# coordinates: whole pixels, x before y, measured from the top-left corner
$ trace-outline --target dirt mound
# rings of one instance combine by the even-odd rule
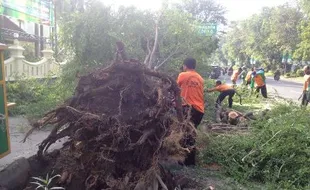
[[[142,64],[135,60],[117,61],[107,68],[99,68],[85,76],[81,77],[73,97],[64,105],[46,114],[46,116],[38,122],[36,128],[52,124],[54,128],[49,136],[40,144],[37,156],[39,160],[45,160],[52,170],[56,171],[62,175],[59,183],[67,189],[108,189],[174,189],[177,185],[170,174],[161,167],[159,162],[165,160],[177,162],[182,162],[193,147],[189,146],[196,136],[196,130],[188,120],[183,118],[179,88],[173,79],[166,75],[148,69]],[[65,143],[62,149],[52,156],[46,152],[50,145],[63,137],[69,137],[69,141]]]

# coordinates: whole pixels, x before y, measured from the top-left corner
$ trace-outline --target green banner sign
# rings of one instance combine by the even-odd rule
[[[5,86],[4,66],[4,62],[3,53],[4,45],[2,44],[0,44],[0,53],[1,57],[0,62],[0,158],[1,158],[10,153],[10,143],[9,134],[8,119],[7,104]]]
[[[45,25],[49,25],[53,26],[54,24],[54,6],[51,0],[0,0],[0,14],[3,15],[30,22],[32,22]]]
[[[205,24],[198,26],[199,34],[206,36],[211,36],[216,35],[217,31],[217,24],[215,23],[207,23],[209,24]]]

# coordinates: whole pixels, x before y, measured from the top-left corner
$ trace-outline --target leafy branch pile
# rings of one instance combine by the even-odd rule
[[[144,65],[134,60],[128,61],[117,61],[107,68],[100,68],[81,78],[76,89],[75,94],[66,104],[48,113],[36,123],[36,127],[42,127],[50,124],[55,126],[49,136],[39,145],[38,160],[47,162],[50,168],[61,174],[60,183],[68,189],[107,189],[172,189],[176,188],[176,183],[169,174],[160,166],[159,162],[165,160],[176,162],[183,161],[185,157],[194,147],[190,146],[196,137],[195,129],[188,121],[183,119],[179,89],[175,81],[166,75],[147,69]],[[57,154],[45,153],[51,145],[63,137],[70,137]],[[176,103],[176,108],[172,107],[174,99]]]
[[[203,151],[202,155],[204,163],[219,163],[229,175],[243,181],[254,180],[263,183],[278,184],[282,188],[300,189],[301,188],[309,188],[310,168],[309,164],[310,160],[310,139],[309,122],[310,124],[309,110],[304,110],[292,104],[282,104],[275,107],[263,117],[251,123],[252,132],[246,135],[237,134],[233,136],[227,135],[211,136],[208,148]]]

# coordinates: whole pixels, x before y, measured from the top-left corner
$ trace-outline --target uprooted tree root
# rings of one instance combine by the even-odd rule
[[[60,150],[52,169],[62,174],[60,182],[69,187],[74,179],[84,183],[80,189],[155,189],[174,189],[176,185],[169,173],[160,166],[159,161],[166,161],[183,162],[187,154],[193,149],[188,142],[195,140],[196,132],[192,124],[183,118],[179,88],[173,79],[163,74],[147,69],[137,61],[131,60],[129,61],[119,61],[106,68],[98,69],[85,76],[81,77],[73,97],[64,105],[48,113],[36,123],[36,127],[41,127],[52,124],[54,127],[49,136],[39,145],[38,158],[43,160],[48,157],[47,149],[56,141],[65,137],[69,137],[69,139]],[[177,103],[174,107],[173,99]]]

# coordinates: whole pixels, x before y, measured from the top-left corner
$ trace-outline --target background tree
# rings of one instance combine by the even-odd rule
[[[294,54],[294,58],[304,61],[310,61],[310,23],[309,25],[310,19],[310,1],[306,0],[300,0],[299,3],[300,6],[304,14],[303,20],[300,22],[299,29],[299,35],[301,40],[299,44],[297,45],[297,49]]]
[[[227,25],[227,20],[224,15],[225,15],[226,11],[224,7],[213,0],[183,0],[181,3],[176,5],[176,7],[193,15],[194,18],[204,23],[215,23]]]
[[[134,58],[143,61],[149,68],[156,69],[178,69],[183,59],[187,56],[193,56],[200,62],[206,64],[207,56],[209,56],[218,48],[218,38],[199,34],[200,21],[196,20],[192,15],[179,9],[170,9],[166,8],[158,12],[152,12],[139,10],[133,7],[121,7],[117,10],[113,10],[100,2],[94,2],[82,12],[75,12],[62,17],[61,38],[61,45],[71,52],[73,68],[69,71],[76,69],[83,70],[82,68],[90,68],[99,64],[106,64],[113,59],[115,50],[115,42],[120,40],[125,43],[127,52],[130,58]]]
[[[253,58],[266,65],[276,65],[281,63],[283,53],[288,52],[294,52],[300,42],[298,27],[303,18],[302,12],[298,9],[285,4],[281,6],[270,8],[263,8],[261,13],[254,15],[247,20],[236,23],[234,23],[224,39],[223,51],[228,60],[249,64],[250,59]]]
[[[222,40],[223,45],[222,49],[224,56],[225,54],[226,59],[230,61],[231,62],[239,61],[240,62],[245,62],[247,59],[247,57],[244,51],[246,50],[246,46],[245,48],[246,43],[244,31],[241,25],[243,23],[232,23],[231,29],[223,38],[223,42]]]
[[[67,14],[68,14],[76,12],[83,12],[88,6],[92,4],[95,0],[53,0],[56,10],[57,14],[58,12],[57,16],[59,19],[62,15]]]

